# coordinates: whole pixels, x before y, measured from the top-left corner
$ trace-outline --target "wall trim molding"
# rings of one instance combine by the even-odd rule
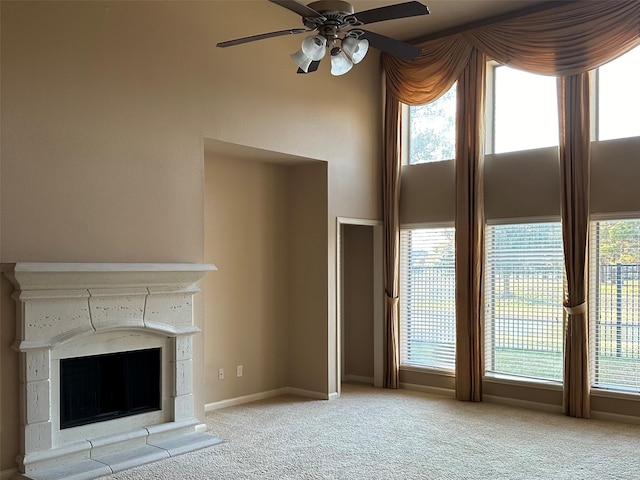
[[[233,406],[236,406],[288,394],[295,395],[320,400],[334,400],[340,397],[337,392],[329,394],[292,387],[283,387],[276,389],[242,396],[205,404],[205,412],[209,412]]]
[[[633,424],[640,425],[640,417],[636,416],[627,415],[591,410],[591,418],[594,419],[613,422],[629,424]]]
[[[286,387],[286,393],[314,399],[323,400],[332,400],[338,397],[338,393],[334,392],[330,394],[319,392],[302,389],[293,387]]]
[[[532,410],[542,411],[550,413],[556,413],[563,414],[563,409],[561,405],[557,405],[530,401],[498,396],[492,395],[484,395],[483,400],[489,403],[492,403]]]
[[[439,395],[448,397],[455,398],[455,390],[451,389],[415,384],[400,382],[400,388],[410,390]]]
[[[366,384],[370,385],[374,385],[374,377],[365,376],[357,375],[353,375],[349,374],[344,376],[343,379],[344,382],[350,382]]]
[[[205,404],[205,412],[215,411],[224,408],[245,404],[278,396],[288,393],[286,387],[257,393],[224,400]]]

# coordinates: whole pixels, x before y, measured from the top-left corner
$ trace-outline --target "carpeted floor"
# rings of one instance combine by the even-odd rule
[[[105,480],[176,479],[573,479],[640,479],[640,426],[574,418],[493,404],[459,402],[450,398],[405,390],[393,391],[361,385],[344,385],[342,397],[335,401],[317,401],[289,395],[207,413],[208,432],[224,440],[223,444],[109,476]]]

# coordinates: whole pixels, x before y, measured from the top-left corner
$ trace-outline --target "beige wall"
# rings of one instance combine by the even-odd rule
[[[206,403],[284,387],[288,385],[288,262],[289,240],[287,205],[287,167],[252,161],[208,156],[205,160],[205,262],[217,264],[218,271],[207,276],[204,283],[206,329],[205,334],[205,367]],[[218,381],[218,368],[225,368],[225,380]],[[243,365],[243,378],[236,377],[237,365]]]
[[[333,78],[324,63],[315,75],[299,76],[288,55],[300,45],[289,36],[229,49],[215,49],[216,41],[282,28],[296,18],[284,9],[265,1],[166,2],[51,2],[1,2],[2,39],[1,252],[1,261],[200,262],[205,260],[204,138],[326,161],[322,167],[309,165],[287,171],[288,196],[302,200],[288,210],[302,226],[322,202],[325,221],[290,239],[292,257],[301,262],[290,272],[304,290],[290,306],[289,357],[291,386],[324,392],[334,391],[335,309],[335,217],[339,215],[379,218],[380,84],[379,56],[374,51],[345,77]],[[0,470],[13,467],[16,447],[15,403],[4,395],[17,389],[16,354],[11,349],[13,316],[6,313],[4,295],[0,344],[2,361],[1,442]],[[195,392],[198,416],[203,416],[204,403],[222,398],[208,393],[204,385],[204,335],[196,337]],[[323,280],[304,278],[305,247],[324,256],[312,266],[323,273]],[[204,296],[196,300],[196,323],[209,334],[204,315]],[[268,383],[281,383],[281,372],[268,375]],[[229,388],[228,395],[250,390]],[[280,343],[279,339],[268,347],[272,352]],[[214,264],[225,262],[213,253]],[[304,211],[309,196],[312,210]]]
[[[438,162],[403,166],[401,172],[401,185],[400,218],[402,224],[410,224],[424,222],[453,222],[455,213],[455,174],[453,161]]]
[[[484,175],[485,215],[488,220],[534,217],[560,218],[560,175],[557,157],[557,146],[525,152],[513,152],[486,156]],[[591,166],[591,213],[630,212],[640,212],[640,197],[637,193],[637,186],[640,182],[639,154],[640,150],[640,137],[593,142]],[[455,213],[455,173],[453,160],[416,165],[406,165],[402,167],[401,224],[453,222]]]
[[[328,256],[328,223],[323,220],[327,218],[327,163],[315,163],[290,168],[288,182],[288,213],[290,225],[289,277],[289,386],[313,392],[332,393],[329,384],[330,367],[329,360],[329,344],[336,341],[331,335],[329,327],[330,320],[328,310],[329,297]]]

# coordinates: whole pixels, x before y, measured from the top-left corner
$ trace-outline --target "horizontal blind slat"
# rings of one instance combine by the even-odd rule
[[[617,219],[591,222],[591,228],[590,303],[591,341],[590,350],[592,361],[592,384],[597,387],[622,390],[640,391],[640,219]]]
[[[453,371],[455,367],[455,299],[454,228],[449,228],[406,229],[401,231],[400,261],[400,342],[401,364],[442,369]]]
[[[485,266],[485,373],[520,376],[530,378],[557,381],[562,380],[563,324],[563,257],[562,236],[560,223],[545,223],[515,224],[486,226]]]

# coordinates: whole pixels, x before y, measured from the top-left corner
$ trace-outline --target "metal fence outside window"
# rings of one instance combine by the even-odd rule
[[[597,286],[595,312],[596,339],[598,354],[606,357],[629,358],[640,359],[640,264],[618,264],[612,265],[599,265],[599,280]]]

